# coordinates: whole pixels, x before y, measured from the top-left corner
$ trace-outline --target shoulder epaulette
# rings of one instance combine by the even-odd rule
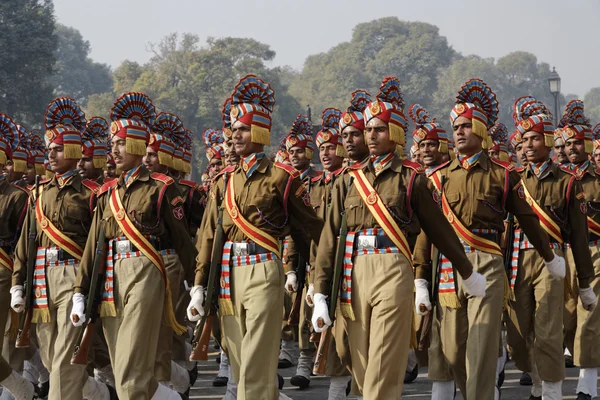
[[[422,165],[418,163],[411,161],[407,160],[403,160],[402,163],[403,166],[406,167],[410,168],[414,170],[418,173],[423,173],[424,171],[424,169]]]
[[[48,183],[53,179],[43,179],[38,181],[38,185],[43,185]]]
[[[152,173],[151,176],[152,179],[157,180],[164,183],[165,185],[169,185],[175,182],[174,179],[165,174],[159,173]]]
[[[340,175],[340,174],[344,171],[345,167],[342,167],[337,170],[333,171],[333,175],[336,176]]]
[[[430,175],[447,166],[450,164],[451,160],[450,160],[443,163],[432,168],[431,172],[430,170]]]
[[[188,180],[183,180],[183,179],[178,182],[178,183],[189,187],[193,190],[199,191],[203,191],[203,186],[198,183],[194,181]]]
[[[83,179],[82,181],[82,185],[83,185],[94,192],[95,193],[97,193],[101,187],[101,185],[94,181],[87,179]]]
[[[300,172],[291,166],[288,165],[283,163],[278,162],[274,162],[274,166],[284,170],[285,171],[291,176],[294,178],[296,178],[300,176]]]
[[[525,171],[525,167],[521,167],[523,166],[519,167],[515,167],[515,171],[519,173],[523,173],[521,172]]]
[[[573,170],[568,167],[569,164],[561,164],[563,165],[557,164],[560,170],[571,175],[576,176],[576,170]]]
[[[96,194],[99,196],[102,194],[106,193],[109,189],[114,188],[116,187],[118,180],[117,178],[111,178],[113,179],[106,180],[103,184],[98,190]]]
[[[491,162],[504,168],[510,171],[516,170],[513,164],[507,161],[503,161],[498,159],[493,158],[489,158]]]
[[[19,189],[29,196],[30,192],[32,191],[34,187],[30,188],[32,189],[22,187],[18,185],[12,184],[12,186],[18,189]]]
[[[216,175],[215,176],[213,180],[215,181],[221,176],[226,173],[230,173],[234,172],[235,168],[235,166],[231,165],[223,169]]]
[[[310,181],[313,183],[315,183],[322,179],[323,174],[322,176],[322,174],[311,178]]]

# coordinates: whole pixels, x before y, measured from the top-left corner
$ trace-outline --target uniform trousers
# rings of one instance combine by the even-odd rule
[[[346,320],[352,363],[352,373],[357,388],[365,400],[393,400],[402,398],[403,381],[413,328],[414,286],[414,272],[409,262],[403,255],[397,253],[360,255],[355,257],[352,273],[352,305],[355,321]]]
[[[600,305],[598,305],[591,311],[584,310],[580,302],[577,306],[577,328],[574,343],[574,363],[582,368],[600,368]],[[595,274],[594,278],[590,284],[597,298],[600,298],[600,244],[592,244],[590,248]]]
[[[116,260],[114,264],[114,295],[117,317],[104,317],[103,326],[113,368],[117,393],[120,400],[150,400],[157,389],[158,383],[154,375],[157,348],[160,329],[163,323],[163,309],[165,293],[165,283],[162,275],[150,260],[144,256]]]
[[[519,251],[518,273],[514,289],[514,300],[509,301],[507,328],[507,341],[517,368],[530,374],[533,370],[532,362],[536,364],[540,378],[547,382],[557,382],[563,380],[565,376],[563,356],[563,337],[562,332],[564,301],[564,279],[552,276],[548,271],[540,254],[534,248]],[[559,257],[563,255],[562,249],[554,250]],[[531,345],[533,345],[533,361],[530,356]],[[532,344],[530,337],[534,338]]]
[[[227,350],[234,380],[238,385],[237,400],[277,400],[279,395],[275,377],[277,373],[279,346],[281,338],[281,315],[283,303],[285,277],[281,260],[271,260],[260,263],[231,267],[231,290],[234,315],[221,316],[224,346]]]
[[[428,379],[432,381],[440,381],[445,382],[454,380],[448,364],[443,352],[440,334],[440,326],[442,314],[442,307],[437,305],[433,311],[434,312],[430,334],[430,344],[427,352],[428,358]]]

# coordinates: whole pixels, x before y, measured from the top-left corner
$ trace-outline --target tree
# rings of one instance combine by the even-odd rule
[[[17,121],[25,124],[30,127],[39,126],[42,122],[45,109],[52,98],[52,87],[49,83],[49,78],[52,73],[55,59],[54,53],[57,43],[54,35],[55,23],[52,0],[1,0],[0,5],[0,47],[2,54],[0,61],[0,111],[13,116]]]
[[[114,70],[112,75],[113,81],[113,91],[118,95],[132,91],[137,80],[145,70],[145,67],[141,66],[136,62],[126,60]]]
[[[110,121],[110,111],[114,104],[116,100],[116,98],[113,92],[104,92],[106,93],[92,94],[88,97],[86,105],[84,108],[86,116],[88,120],[92,117],[98,116]]]
[[[590,120],[593,126],[600,122],[600,87],[590,89],[585,95],[584,98],[585,114]]]
[[[50,81],[54,88],[55,95],[72,97],[83,106],[90,95],[110,91],[113,83],[109,66],[95,62],[88,56],[91,50],[89,42],[83,39],[81,33],[76,29],[59,24],[56,29],[56,35],[58,39],[58,46],[55,52],[56,61],[55,72]]]

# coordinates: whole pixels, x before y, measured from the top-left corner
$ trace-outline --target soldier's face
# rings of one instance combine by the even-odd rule
[[[537,163],[546,161],[549,157],[550,153],[550,149],[547,147],[545,145],[544,135],[538,132],[532,131],[527,131],[523,136],[523,151],[529,163]]]
[[[523,143],[520,143],[516,145],[515,150],[517,158],[520,162],[521,166],[526,167],[528,164],[527,158],[524,151]]]
[[[482,148],[482,138],[473,133],[472,128],[472,123],[471,119],[461,116],[453,122],[453,136],[457,152],[463,155],[469,156],[478,153]]]
[[[13,182],[21,178],[23,174],[19,174],[14,171],[14,164],[12,160],[7,160],[6,164],[3,166],[2,171],[4,176],[9,182]]]
[[[27,172],[26,172],[23,177],[27,182],[27,184],[31,185],[35,183],[36,172],[35,167],[34,165],[27,164]]]
[[[264,146],[260,144],[254,143],[251,140],[251,127],[245,124],[238,120],[233,124],[232,129],[232,141],[234,146],[234,150],[240,157],[245,157],[254,153],[263,152]]]
[[[576,139],[570,139],[566,141],[565,149],[566,153],[570,162],[575,164],[580,163],[588,159],[588,155],[585,151],[584,141]]]
[[[305,148],[297,147],[292,147],[289,151],[289,157],[291,164],[295,169],[299,171],[303,171],[307,169],[310,165],[310,160],[307,155]]]
[[[146,169],[153,173],[164,173],[167,171],[167,167],[160,164],[159,162],[158,153],[151,148],[147,146],[147,151],[145,156],[143,157],[142,162]]]
[[[227,165],[228,166],[232,165],[236,165],[238,164],[240,160],[240,156],[234,151],[233,146],[233,142],[230,138],[226,143],[227,144],[227,148],[225,152],[225,161]]]
[[[104,177],[107,178],[112,178],[116,177],[116,166],[109,164],[108,163],[107,168],[104,172]]]
[[[126,152],[126,140],[115,136],[111,142],[111,152],[113,156],[116,166],[121,171],[128,171],[138,166],[142,163],[143,156],[135,155],[130,154]]]
[[[388,124],[378,118],[374,117],[367,124],[365,130],[365,140],[371,155],[384,155],[395,151],[397,144],[390,139]]]
[[[439,150],[439,142],[434,140],[427,139],[420,141],[419,146],[420,158],[423,164],[428,167],[433,166],[441,164],[442,154]]]
[[[103,172],[102,169],[96,168],[94,166],[92,157],[83,156],[77,163],[77,167],[81,176],[85,179],[90,179],[94,180],[101,176]]]
[[[219,158],[215,158],[211,159],[208,166],[209,168],[209,173],[211,177],[214,176],[220,172],[223,168],[223,164],[221,159]]]
[[[569,162],[569,159],[565,150],[565,143],[563,139],[559,138],[555,140],[555,143],[553,148],[556,159],[556,161],[560,164],[564,164]]]
[[[64,152],[64,146],[52,142],[48,148],[48,160],[53,172],[60,174],[62,174],[70,170],[75,169],[77,164],[78,160],[66,159]]]
[[[330,143],[323,143],[319,148],[319,157],[324,169],[331,172],[341,168],[343,159],[342,157],[336,155],[336,151],[337,145]]]
[[[595,163],[596,167],[596,168],[600,168],[600,147],[598,147],[594,150],[593,157],[593,162]]]
[[[365,136],[363,132],[357,128],[353,126],[348,126],[344,128],[341,134],[345,151],[349,158],[354,161],[361,161],[369,154],[369,150],[366,144],[365,140]]]

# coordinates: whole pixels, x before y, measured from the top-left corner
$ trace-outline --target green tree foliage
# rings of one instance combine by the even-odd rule
[[[91,117],[98,116],[110,121],[110,110],[114,104],[116,100],[115,94],[112,92],[106,92],[104,93],[92,94],[88,97],[86,105],[84,108],[87,120],[91,118]]]
[[[113,83],[110,69],[108,65],[95,62],[88,56],[91,50],[90,43],[84,39],[79,31],[73,28],[58,24],[55,32],[58,39],[58,46],[55,52],[56,63],[55,72],[50,80],[56,96],[67,96],[72,97],[81,104],[85,105],[89,95],[111,91]]]
[[[600,123],[600,87],[596,87],[589,90],[584,97],[585,114],[590,120],[593,126],[598,123]]]
[[[25,124],[29,127],[40,126],[46,106],[52,98],[52,88],[48,79],[52,73],[54,62],[54,53],[57,43],[54,35],[55,23],[52,0],[1,0],[0,5],[0,48],[2,52],[0,59],[0,111],[13,116],[17,121]]]

